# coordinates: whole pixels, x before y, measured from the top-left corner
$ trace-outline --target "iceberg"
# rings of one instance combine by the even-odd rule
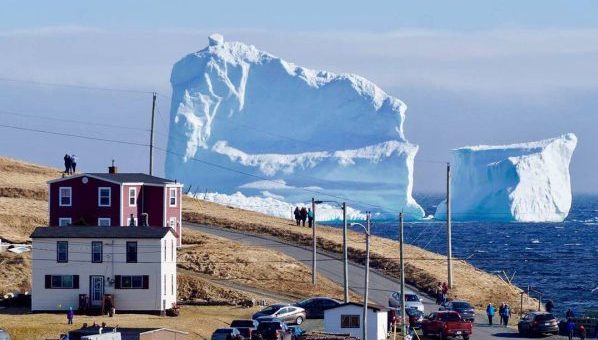
[[[453,150],[453,159],[451,173],[451,215],[453,220],[488,220],[530,222],[562,222],[567,216],[571,206],[572,198],[570,182],[569,165],[577,143],[577,138],[572,132],[559,137],[535,142],[498,146],[489,146],[485,145],[465,147]],[[435,218],[446,219],[446,200],[437,207]]]
[[[301,67],[241,42],[227,42],[219,33],[209,37],[207,47],[184,57],[173,66],[171,77],[172,95],[168,152],[165,164],[165,174],[200,192],[208,191],[228,195],[238,193],[252,197],[267,191],[275,198],[289,202],[303,202],[311,199],[344,201],[357,209],[376,210],[393,214],[403,210],[407,218],[422,219],[425,213],[412,196],[414,159],[419,146],[407,142],[403,128],[407,106],[401,101],[387,94],[372,82],[353,74],[338,74]]]

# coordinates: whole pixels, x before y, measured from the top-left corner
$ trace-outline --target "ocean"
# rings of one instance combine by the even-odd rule
[[[454,257],[466,260],[474,266],[491,273],[506,273],[518,287],[526,290],[530,287],[532,296],[537,297],[541,295],[543,303],[549,298],[555,303],[555,313],[561,315],[570,307],[579,315],[587,308],[598,308],[598,196],[588,195],[574,195],[571,212],[563,223],[516,223],[494,222],[452,222],[452,248]],[[446,223],[442,221],[421,221],[417,222],[404,222],[405,242],[434,252],[443,254],[447,254]],[[393,239],[398,238],[398,222],[377,222],[372,226],[373,234]],[[428,214],[433,214],[438,203],[443,197],[434,195],[415,195],[416,200],[422,205]]]

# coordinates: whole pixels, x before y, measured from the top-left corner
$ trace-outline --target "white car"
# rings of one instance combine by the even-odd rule
[[[422,299],[417,295],[413,293],[405,293],[405,308],[413,308],[417,309],[423,313],[424,311],[423,299]],[[388,303],[389,307],[398,308],[401,306],[401,292],[393,292],[389,297],[389,301]]]

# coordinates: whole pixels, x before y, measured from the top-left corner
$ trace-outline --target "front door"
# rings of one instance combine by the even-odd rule
[[[92,275],[94,276],[90,276],[90,306],[101,306],[102,299],[104,294],[104,276],[96,275]]]

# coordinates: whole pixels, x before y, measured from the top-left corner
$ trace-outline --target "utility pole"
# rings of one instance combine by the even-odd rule
[[[348,233],[347,229],[346,202],[342,202],[343,218],[343,250],[344,272],[344,302],[347,303],[349,302],[349,293],[348,270],[348,240],[347,233]]]
[[[369,270],[370,254],[369,256],[370,248],[370,229],[371,231],[370,224],[370,212],[366,212],[366,255],[365,278],[364,300],[363,315],[364,313],[363,320],[363,340],[367,340],[367,335],[368,321],[367,317],[368,311],[368,302],[369,280]]]
[[[403,219],[403,211],[400,214],[400,229],[399,234],[400,240],[400,278],[401,300],[401,331],[404,337],[406,334],[406,326],[405,319],[406,321],[405,300],[405,281],[404,274],[405,276],[404,265],[404,257],[403,246],[404,238],[403,234],[404,230]]]
[[[316,238],[316,225],[315,198],[312,197],[312,212],[313,216],[312,225],[312,245],[313,249],[312,260],[312,283],[315,287],[316,283],[316,243],[317,245]]]
[[[446,196],[447,230],[447,247],[448,277],[447,281],[449,288],[453,288],[452,271],[452,246],[451,223],[451,197],[450,193],[451,185],[451,174],[450,161],[447,165],[447,183]]]
[[[150,141],[149,165],[149,175],[153,175],[153,152],[154,136],[155,114],[156,97],[156,93],[154,92],[153,92],[152,113],[151,120]]]

